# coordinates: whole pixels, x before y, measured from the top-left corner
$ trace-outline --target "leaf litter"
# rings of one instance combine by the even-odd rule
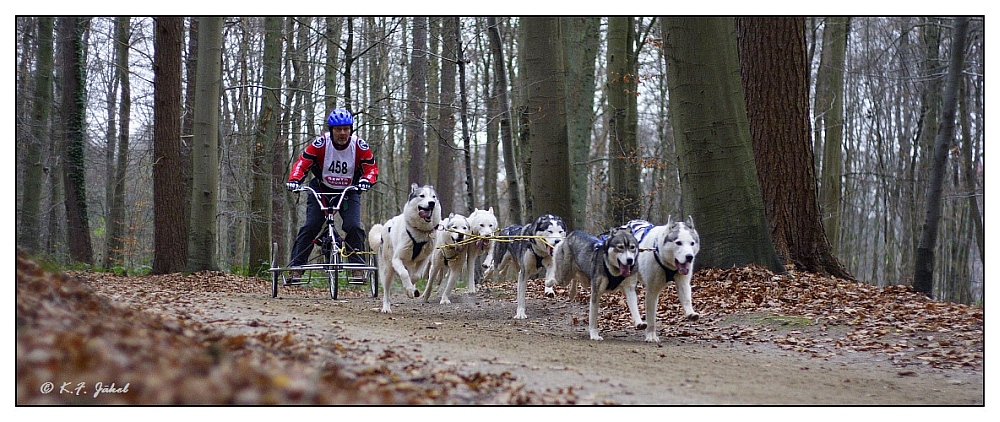
[[[218,272],[132,277],[93,272],[49,273],[20,255],[17,259],[16,321],[16,404],[586,404],[573,387],[533,390],[509,372],[479,372],[458,369],[444,357],[429,358],[411,350],[371,350],[367,340],[319,334],[291,314],[277,327],[262,320],[231,320],[198,300],[197,292],[264,295],[270,284],[257,279]],[[903,285],[880,288],[855,282],[792,271],[779,276],[757,266],[697,271],[692,281],[695,305],[702,318],[686,322],[672,286],[660,295],[657,315],[660,339],[677,338],[716,347],[721,344],[766,344],[814,358],[828,358],[856,351],[885,356],[905,374],[907,365],[925,365],[940,369],[981,368],[983,361],[983,308],[931,300]],[[46,382],[77,384],[99,380],[130,384],[128,393],[94,395],[42,393],[39,387]],[[632,329],[623,295],[615,292],[602,298],[600,329]],[[528,299],[565,307],[566,290],[557,288],[560,302],[545,298],[540,279],[529,283]],[[513,300],[515,287],[510,281],[483,284],[508,302]],[[324,288],[299,291],[307,297],[329,298]],[[574,324],[587,325],[586,312],[572,318]],[[589,294],[586,287],[575,301],[586,304]],[[341,290],[342,295],[365,293]]]

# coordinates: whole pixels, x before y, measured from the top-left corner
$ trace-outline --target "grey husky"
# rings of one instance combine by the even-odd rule
[[[398,274],[409,297],[419,297],[420,293],[413,284],[412,277],[421,271],[431,253],[435,248],[435,230],[441,221],[441,207],[439,206],[435,189],[429,185],[419,186],[413,182],[407,203],[404,205],[402,214],[393,217],[384,224],[376,224],[372,226],[368,238],[371,249],[377,252],[379,277],[383,285],[382,313],[391,313],[391,305],[389,300],[391,281]]]
[[[517,308],[514,319],[527,319],[525,308],[525,297],[528,278],[537,274],[544,268],[546,272],[546,280],[552,280],[552,249],[562,242],[565,236],[566,228],[565,224],[560,217],[549,214],[545,214],[540,216],[531,223],[522,227],[514,225],[506,228],[500,232],[501,236],[522,236],[523,238],[509,242],[494,241],[493,259],[483,263],[487,270],[484,274],[484,278],[492,279],[512,268],[517,270],[518,274],[517,299]]]
[[[645,220],[633,220],[626,224],[639,241],[639,246],[644,252],[640,254],[638,264],[639,282],[645,286],[645,301],[646,327],[645,342],[659,342],[656,326],[656,313],[659,294],[666,285],[671,282],[675,283],[678,293],[678,297],[688,320],[697,320],[700,315],[693,310],[691,295],[691,280],[695,258],[700,249],[700,238],[694,226],[693,219],[689,216],[685,222],[674,222],[670,216],[664,226],[654,226]]]
[[[626,302],[636,328],[641,330],[647,327],[641,320],[637,305],[635,268],[638,260],[638,243],[630,230],[626,228],[616,228],[600,239],[582,231],[572,231],[562,243],[555,248],[553,257],[554,267],[554,280],[546,280],[547,287],[557,284],[575,283],[579,280],[589,284],[591,293],[589,304],[589,335],[592,340],[603,340],[597,327],[597,318],[600,296],[608,292],[618,289],[622,290],[626,297]]]

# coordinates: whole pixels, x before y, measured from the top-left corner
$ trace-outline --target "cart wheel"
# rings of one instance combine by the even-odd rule
[[[331,297],[334,300],[338,299],[339,287],[338,279],[339,273],[339,267],[341,262],[339,249],[331,247],[328,255],[327,264],[330,264],[327,269],[327,273],[329,282],[329,289]]]
[[[271,292],[272,298],[277,298],[278,289],[279,277],[280,279],[279,271],[271,271],[272,284],[271,288]],[[271,267],[275,268],[277,249],[277,244],[272,242],[271,249]]]
[[[366,271],[365,278],[369,282],[370,286],[370,290],[373,299],[378,297],[378,292],[379,278],[377,260],[373,254],[368,254],[369,260],[369,265],[377,269],[375,270],[370,270]]]

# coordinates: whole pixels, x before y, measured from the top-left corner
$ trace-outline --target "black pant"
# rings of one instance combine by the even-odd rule
[[[305,264],[312,250],[313,241],[324,227],[326,218],[315,198],[310,197],[307,205],[305,222],[299,230],[293,245],[289,266],[297,266]],[[346,235],[346,242],[355,252],[364,250],[365,232],[361,225],[361,207],[360,192],[352,191],[347,193],[338,213],[342,220],[341,228]],[[364,260],[360,254],[350,254],[349,262],[363,264]],[[322,192],[319,181],[315,179],[309,184],[313,189]],[[336,195],[331,201],[339,199]]]

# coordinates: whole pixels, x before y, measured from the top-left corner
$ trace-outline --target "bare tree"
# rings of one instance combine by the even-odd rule
[[[455,205],[455,175],[457,156],[454,143],[456,121],[455,116],[457,110],[455,106],[456,98],[457,53],[458,45],[455,35],[455,20],[451,18],[443,18],[442,33],[443,40],[442,44],[439,101],[437,111],[438,129],[433,143],[437,143],[437,178],[434,184],[437,188],[438,198],[445,213],[453,211],[457,212]]]
[[[48,138],[48,124],[52,105],[53,71],[53,17],[40,17],[37,21],[38,45],[36,71],[34,76],[33,101],[31,111],[31,124],[23,164],[25,168],[22,184],[24,197],[17,239],[18,246],[33,254],[42,252],[41,243],[41,204],[45,165],[42,152]]]
[[[573,213],[572,217],[575,227],[582,229],[586,227],[588,206],[587,197],[589,166],[584,164],[588,162],[591,149],[591,136],[594,124],[595,66],[597,55],[600,48],[600,17],[571,17],[562,18],[566,75],[567,130],[571,152],[572,191]]]
[[[488,17],[488,29],[495,70],[496,86],[495,91],[498,97],[499,107],[501,113],[499,122],[506,178],[510,200],[508,215],[511,221],[523,221],[522,202],[515,163],[513,150],[512,117],[510,102],[507,92],[508,88],[507,73],[501,40],[500,29],[495,17]]]
[[[160,17],[155,19],[154,48],[154,79],[156,86],[154,93],[154,158],[153,163],[154,242],[153,272],[159,274],[178,272],[184,268],[186,259],[185,248],[181,246],[185,241],[184,208],[186,204],[184,186],[176,181],[182,167],[181,154],[181,65],[183,46],[183,17]]]
[[[90,264],[94,263],[88,217],[85,170],[86,98],[86,58],[84,51],[83,37],[89,25],[90,18],[75,17],[77,18],[60,18],[58,27],[60,38],[61,61],[63,65],[62,84],[62,110],[65,140],[64,146],[63,173],[68,239],[71,257],[74,261]]]
[[[805,18],[783,18],[738,17],[736,21],[742,76],[757,174],[771,231],[771,238],[778,254],[784,261],[794,263],[799,270],[853,279],[833,253],[825,234],[816,199],[817,188],[810,140],[808,71],[805,58]]]
[[[196,89],[194,123],[194,137],[192,153],[193,176],[191,205],[191,226],[189,232],[189,246],[187,260],[188,271],[213,270],[217,269],[216,248],[217,242],[218,176],[218,157],[221,74],[222,28],[222,17],[204,17],[199,20],[199,43],[197,76],[199,83]]]
[[[954,140],[955,130],[955,118],[961,73],[965,51],[968,25],[968,17],[955,18],[954,32],[949,63],[943,95],[942,116],[942,123],[935,139],[931,168],[931,177],[926,197],[927,211],[915,258],[914,289],[929,296],[932,295],[934,267],[934,249],[936,245],[942,205],[942,189],[949,151]]]
[[[277,119],[280,114],[281,72],[281,39],[283,23],[281,17],[265,17],[265,24],[263,66],[263,89],[261,106],[254,138],[251,160],[252,179],[249,264],[251,275],[264,270],[270,262],[271,220],[273,214],[272,199],[277,191],[280,196],[280,189],[274,189],[284,180],[281,173],[275,174],[271,157],[274,155],[277,141]]]
[[[427,63],[427,39],[428,17],[414,17],[412,21],[412,37],[411,54],[409,64],[409,80],[407,96],[407,103],[408,113],[406,121],[408,146],[410,159],[408,174],[409,182],[422,184],[426,183],[424,171],[426,138],[425,129],[425,114]]]
[[[106,243],[107,247],[104,266],[109,268],[120,263],[123,253],[123,237],[126,231],[124,218],[125,196],[125,184],[129,153],[131,110],[131,86],[128,63],[130,44],[130,19],[126,17],[118,17],[116,21],[116,67],[120,73],[118,79],[121,86],[121,101],[118,112],[120,116],[120,128],[118,132],[118,151],[116,169],[111,179],[112,191],[110,196],[107,239]]]
[[[698,258],[699,266],[721,268],[756,264],[777,272],[785,272],[770,238],[754,164],[743,91],[739,70],[737,46],[733,18],[660,18],[666,54],[672,123],[676,137],[683,203],[682,215],[692,214],[704,246]]]
[[[626,222],[640,217],[641,206],[639,196],[640,178],[639,174],[640,166],[635,159],[640,155],[637,136],[637,109],[638,79],[637,58],[635,54],[635,37],[634,20],[630,17],[610,17],[608,26],[607,73],[607,114],[609,133],[609,203],[606,220],[609,226]]]
[[[526,38],[522,48],[525,73],[523,77],[526,88],[525,103],[525,121],[521,131],[528,134],[532,166],[532,172],[528,181],[533,198],[533,214],[547,213],[567,217],[572,216],[571,179],[569,164],[569,145],[566,124],[565,85],[558,18],[538,17],[528,17],[521,20]],[[572,229],[572,223],[567,220],[567,226]]]

